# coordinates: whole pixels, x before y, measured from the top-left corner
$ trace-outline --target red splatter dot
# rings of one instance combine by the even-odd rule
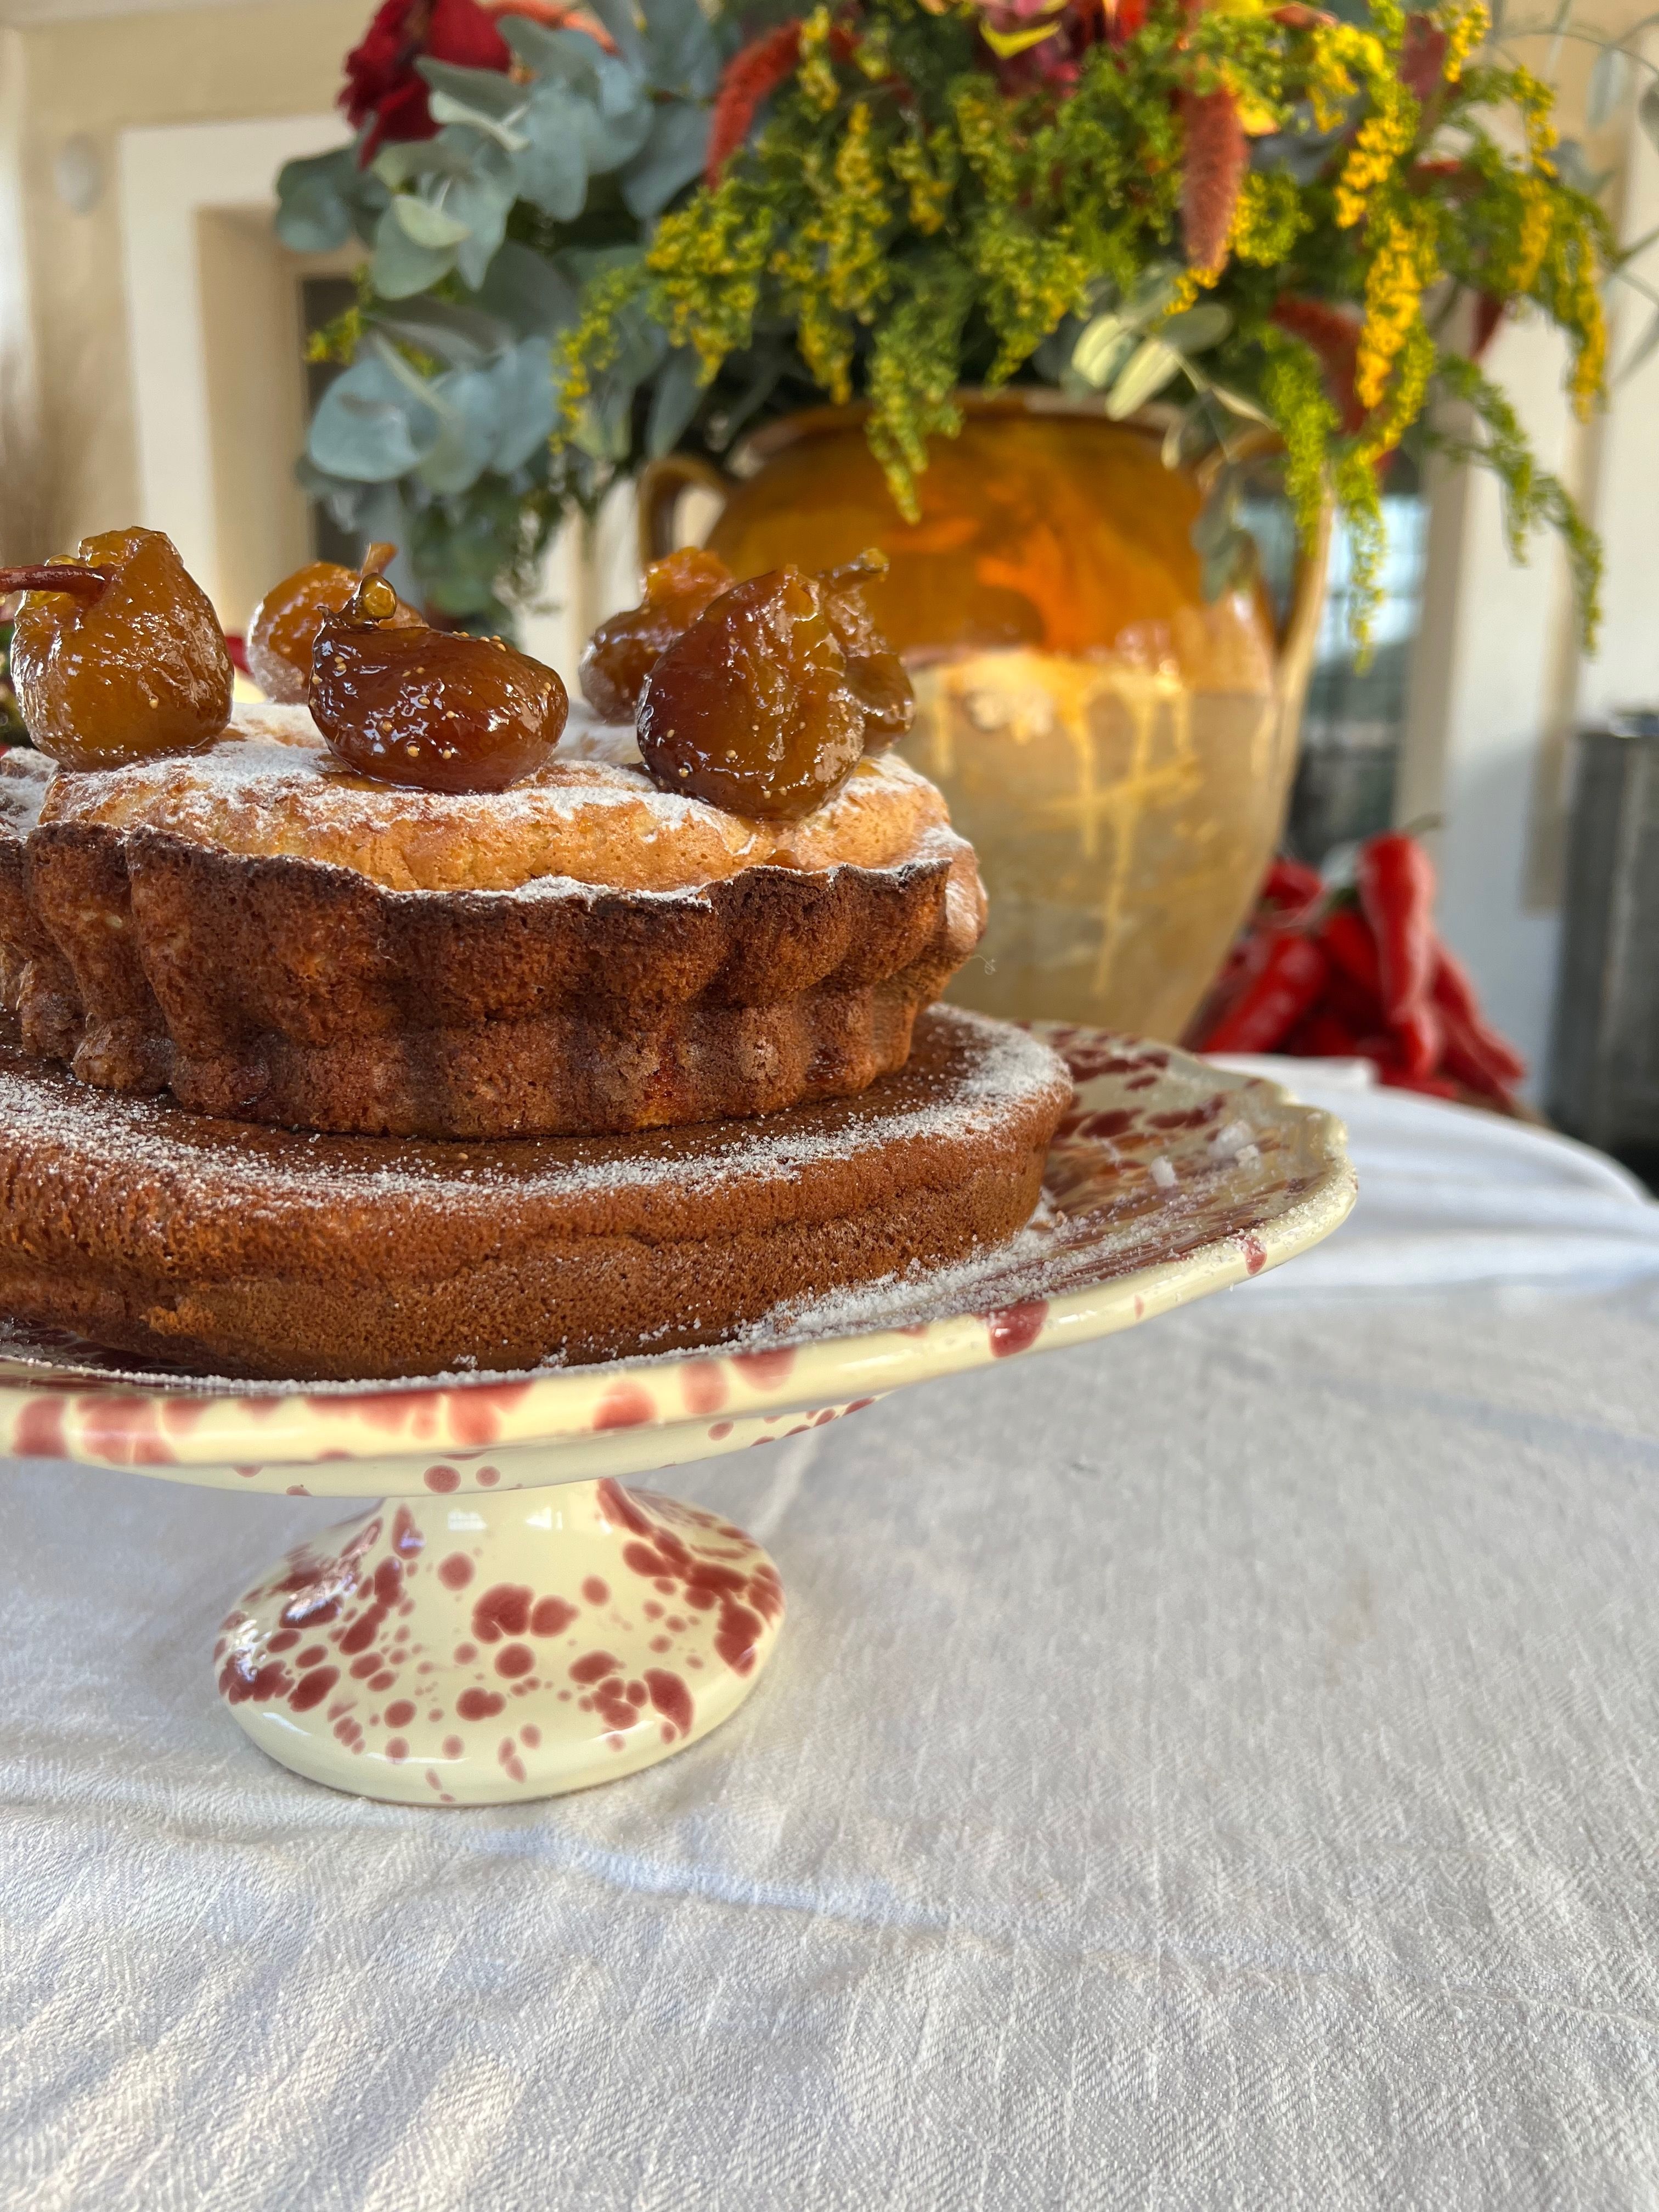
[[[578,1608],[556,1595],[538,1600],[530,1615],[529,1628],[532,1634],[540,1637],[552,1637],[561,1634],[577,1616]]]
[[[610,1595],[608,1584],[598,1576],[591,1576],[584,1580],[581,1587],[583,1597],[591,1606],[599,1607],[607,1603]]]
[[[652,1524],[619,1482],[606,1477],[599,1486],[597,1498],[602,1513],[608,1521],[620,1523],[636,1535],[647,1536],[652,1534]]]
[[[394,1551],[404,1557],[412,1557],[423,1549],[425,1539],[406,1505],[399,1505],[394,1518],[392,1541]]]
[[[647,1692],[645,1682],[635,1680],[627,1685],[626,1694],[628,1703],[635,1707],[641,1707],[647,1701]]]
[[[693,1716],[693,1702],[690,1691],[678,1674],[661,1669],[648,1669],[644,1677],[652,1705],[668,1722],[683,1733],[689,1731]]]
[[[462,1692],[456,1704],[456,1711],[461,1718],[471,1721],[478,1721],[492,1717],[504,1709],[505,1698],[498,1693],[477,1687],[471,1687]]]
[[[299,1641],[299,1632],[293,1628],[283,1628],[267,1638],[266,1649],[274,1653],[288,1650]]]
[[[485,1465],[477,1471],[476,1480],[481,1487],[493,1487],[500,1480],[498,1469],[492,1465]]]
[[[708,1433],[711,1441],[722,1441],[732,1433],[734,1424],[729,1420],[724,1420],[712,1425]]]
[[[438,1566],[439,1579],[451,1590],[459,1590],[471,1580],[475,1571],[473,1562],[463,1554],[457,1553],[448,1556]]]
[[[388,1705],[386,1713],[387,1725],[396,1728],[404,1727],[413,1720],[416,1708],[412,1701],[403,1699]]]
[[[399,1736],[389,1739],[385,1748],[386,1759],[392,1763],[400,1763],[407,1759],[409,1748],[406,1740]]]
[[[739,1352],[731,1355],[732,1364],[738,1369],[757,1389],[775,1389],[787,1381],[795,1364],[796,1353],[793,1346]]]
[[[313,1644],[300,1652],[295,1663],[302,1670],[318,1664],[326,1656],[326,1646],[320,1644]]]
[[[986,1315],[992,1354],[994,1358],[1003,1358],[1028,1350],[1039,1335],[1048,1312],[1047,1301],[1037,1300],[996,1310]]]
[[[724,1404],[728,1394],[728,1384],[719,1361],[711,1359],[701,1359],[690,1362],[681,1370],[682,1390],[688,1410],[695,1415],[703,1415],[716,1410]]]
[[[339,1679],[337,1669],[331,1667],[317,1668],[302,1676],[290,1693],[288,1701],[293,1710],[301,1711],[308,1711],[319,1705]]]
[[[372,1690],[383,1691],[390,1687],[395,1683],[397,1677],[395,1672],[386,1668],[370,1676],[368,1686]]]
[[[464,1750],[464,1740],[458,1735],[451,1735],[443,1739],[441,1748],[444,1757],[452,1759],[460,1758]]]
[[[727,1602],[723,1607],[714,1641],[715,1652],[738,1674],[746,1675],[755,1665],[755,1645],[763,1628],[759,1618],[747,1608]]]
[[[447,1465],[439,1465],[428,1468],[423,1478],[425,1485],[429,1490],[441,1494],[452,1493],[459,1488],[460,1479],[458,1470]]]
[[[535,1724],[527,1724],[520,1731],[521,1740],[526,1747],[533,1749],[539,1747],[541,1740],[540,1729]]]
[[[1265,1249],[1259,1238],[1253,1235],[1247,1235],[1243,1241],[1247,1272],[1251,1277],[1258,1274],[1266,1265],[1267,1256]]]
[[[507,1645],[495,1659],[495,1671],[505,1678],[512,1679],[529,1674],[535,1663],[533,1655],[527,1645],[515,1643]]]
[[[472,1634],[482,1643],[489,1644],[523,1635],[529,1627],[534,1594],[527,1586],[498,1583],[483,1593],[474,1604],[471,1620]]]
[[[655,1411],[650,1395],[638,1384],[621,1383],[613,1386],[600,1403],[594,1414],[593,1428],[597,1431],[641,1425],[652,1421]]]
[[[571,1665],[569,1674],[572,1680],[585,1685],[597,1682],[607,1675],[621,1673],[621,1662],[608,1652],[601,1650],[586,1654]]]

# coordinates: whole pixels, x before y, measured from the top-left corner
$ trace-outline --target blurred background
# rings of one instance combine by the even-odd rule
[[[340,58],[364,28],[362,0],[252,0],[179,9],[131,0],[5,0],[0,6],[0,555],[13,561],[70,546],[82,534],[136,520],[168,531],[234,631],[271,581],[313,556],[348,557],[353,550],[294,480],[293,459],[331,368],[305,362],[305,341],[350,301],[355,249],[307,258],[283,248],[271,225],[280,165],[338,144]],[[1611,406],[1581,428],[1563,396],[1561,342],[1535,321],[1505,324],[1486,364],[1515,400],[1541,459],[1574,489],[1607,547],[1606,623],[1598,656],[1577,650],[1565,562],[1553,541],[1517,568],[1505,551],[1497,487],[1485,473],[1396,471],[1389,486],[1387,590],[1369,665],[1358,666],[1346,639],[1346,547],[1339,533],[1302,727],[1285,842],[1311,862],[1384,826],[1434,821],[1441,933],[1472,970],[1491,1017],[1538,1068],[1547,1063],[1565,895],[1574,729],[1616,708],[1659,700],[1659,627],[1650,604],[1651,516],[1659,504],[1659,354],[1621,374],[1652,312],[1638,288],[1613,287]],[[568,672],[592,623],[632,594],[636,555],[629,493],[617,493],[593,531],[560,538],[525,643]],[[1622,239],[1659,228],[1659,157],[1629,108],[1594,131],[1584,112],[1590,47],[1560,58],[1561,125],[1602,173]],[[1632,0],[1597,18],[1606,36],[1627,33],[1642,12]]]

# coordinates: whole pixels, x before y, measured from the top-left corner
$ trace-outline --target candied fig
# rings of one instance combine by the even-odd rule
[[[580,686],[587,702],[605,721],[631,721],[636,714],[647,678],[660,653],[707,610],[714,599],[730,588],[734,579],[718,554],[690,547],[653,563],[646,570],[642,603],[599,624],[585,650],[579,668]]]
[[[84,538],[74,560],[0,571],[0,595],[21,588],[26,593],[15,617],[10,651],[11,676],[22,717],[34,746],[68,769],[112,767],[160,754],[194,750],[213,741],[229,720],[233,670],[215,611],[164,533],[135,527]]]
[[[884,574],[889,565],[886,556],[872,549],[847,564],[821,574],[830,623],[848,660],[848,682],[865,709],[864,749],[867,753],[884,750],[909,732],[915,715],[915,692],[901,657],[881,635],[869,611],[861,586]]]
[[[337,759],[369,778],[447,793],[501,791],[535,773],[550,759],[566,721],[569,702],[556,672],[508,647],[501,640],[396,625],[398,596],[383,577],[368,575],[340,612],[325,617],[313,649],[309,701],[313,718]]]
[[[331,562],[313,562],[285,578],[267,593],[253,613],[246,638],[248,672],[269,700],[284,704],[304,704],[307,696],[313,646],[325,616],[343,610],[364,575],[380,574],[394,555],[396,547],[384,543],[370,545],[360,571]],[[421,628],[422,617],[401,600],[390,622],[392,627]]]
[[[763,818],[799,819],[823,801],[856,766],[864,749],[865,708],[848,682],[847,659],[836,638],[820,580],[788,566],[732,587],[661,654],[647,678],[637,719],[638,743],[647,769],[659,787],[691,795],[732,813]]]

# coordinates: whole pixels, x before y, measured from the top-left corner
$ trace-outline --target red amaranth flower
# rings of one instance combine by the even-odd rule
[[[799,59],[801,31],[800,21],[792,19],[748,44],[732,59],[722,74],[714,102],[704,173],[707,185],[716,185],[727,161],[744,143],[760,105],[794,71]]]
[[[372,125],[360,157],[367,166],[385,142],[425,139],[435,135],[438,126],[429,112],[427,86],[415,65],[418,58],[429,58],[465,67],[507,71],[514,58],[491,16],[473,0],[384,0],[361,42],[345,59],[346,82],[338,100],[354,129]]]
[[[1207,94],[1182,93],[1181,105],[1187,131],[1182,189],[1183,243],[1190,266],[1206,271],[1218,268],[1224,258],[1249,156],[1248,142],[1234,94],[1224,88]]]
[[[1327,386],[1340,410],[1343,432],[1352,434],[1364,420],[1364,410],[1356,397],[1355,384],[1361,324],[1357,317],[1322,301],[1286,294],[1279,295],[1270,313],[1273,323],[1305,343],[1319,356]]]
[[[1447,33],[1437,27],[1427,15],[1418,13],[1407,16],[1398,72],[1401,81],[1424,107],[1442,87],[1448,41]]]

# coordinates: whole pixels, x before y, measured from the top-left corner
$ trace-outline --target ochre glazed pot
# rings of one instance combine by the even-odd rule
[[[1042,392],[967,398],[961,436],[933,444],[915,525],[899,516],[864,438],[861,409],[822,409],[776,422],[738,447],[730,479],[683,455],[656,465],[641,484],[641,548],[649,558],[672,549],[677,495],[692,483],[717,490],[725,502],[707,539],[740,578],[784,564],[823,568],[877,544],[891,557],[891,574],[870,596],[879,623],[911,665],[921,708],[907,754],[945,791],[956,826],[975,844],[992,902],[988,935],[950,993],[958,1001],[1006,1016],[1058,1018],[1173,1036],[1188,1019],[1249,906],[1280,827],[1322,591],[1323,547],[1305,564],[1282,639],[1260,592],[1239,590],[1206,604],[1190,533],[1203,497],[1196,477],[1163,466],[1158,429],[1115,423]]]

